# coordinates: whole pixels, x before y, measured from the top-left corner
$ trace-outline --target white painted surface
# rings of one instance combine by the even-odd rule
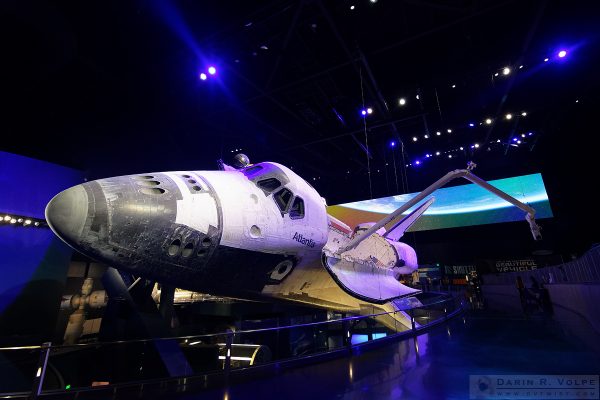
[[[197,193],[191,193],[184,181],[188,180],[181,175],[191,175],[191,172],[180,171],[178,172],[168,172],[164,174],[169,176],[177,185],[182,195],[182,200],[177,200],[177,208],[176,223],[182,224],[206,234],[208,230],[209,225],[216,227],[218,226],[218,216],[216,202],[208,192],[204,190]],[[194,177],[197,185],[206,189],[198,178]]]

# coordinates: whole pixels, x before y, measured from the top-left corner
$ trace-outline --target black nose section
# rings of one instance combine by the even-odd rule
[[[45,211],[46,220],[53,231],[63,240],[69,244],[74,245],[78,245],[88,214],[88,196],[83,186],[78,185],[61,192],[54,197],[48,204]]]

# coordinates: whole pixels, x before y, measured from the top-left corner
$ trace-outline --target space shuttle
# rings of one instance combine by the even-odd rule
[[[377,222],[351,227],[327,214],[325,201],[310,184],[290,169],[275,162],[250,163],[244,157],[238,169],[224,164],[217,171],[177,171],[129,175],[96,180],[77,185],[58,194],[48,203],[45,213],[48,224],[55,234],[74,249],[95,260],[128,273],[179,288],[220,296],[252,300],[284,300],[344,312],[359,314],[399,311],[379,318],[383,324],[409,329],[411,325],[409,315],[402,311],[421,304],[415,296],[421,291],[401,284],[398,277],[418,269],[417,257],[413,248],[399,240],[410,226],[424,213],[434,200],[424,195]]]

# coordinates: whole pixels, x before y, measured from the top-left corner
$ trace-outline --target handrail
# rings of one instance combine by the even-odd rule
[[[58,350],[68,348],[96,347],[100,346],[148,342],[194,339],[209,337],[224,336],[229,333],[226,332],[206,334],[171,337],[164,337],[145,339],[137,339],[113,341],[89,343],[84,343],[64,345],[53,345],[51,349]],[[385,312],[366,315],[354,316],[324,321],[310,322],[311,323],[289,325],[274,327],[245,330],[232,332],[234,335],[239,334],[244,334],[279,330],[312,326],[349,321],[359,320],[381,316],[395,314],[404,310],[397,310],[395,311]],[[430,292],[448,296],[440,300],[409,309],[409,310],[420,309],[455,300],[452,296],[444,293]],[[14,350],[41,349],[42,345],[33,345],[31,346],[17,346],[0,348],[0,352]]]
[[[356,347],[375,345],[382,345],[392,340],[417,335],[453,317],[464,310],[465,300],[447,293],[429,292],[434,295],[435,301],[405,310],[398,310],[361,316],[355,316],[332,320],[293,325],[247,330],[234,332],[230,331],[215,334],[149,339],[137,339],[125,341],[119,341],[57,346],[53,347],[50,342],[39,346],[17,346],[0,348],[0,351],[23,350],[40,350],[37,372],[33,380],[31,391],[9,392],[0,392],[0,398],[22,398],[37,399],[42,393],[46,367],[51,350],[58,349],[88,347],[92,346],[96,348],[106,345],[115,344],[134,343],[164,340],[186,339],[203,337],[226,336],[225,351],[226,356],[219,356],[219,360],[223,360],[223,369],[213,369],[200,372],[192,369],[176,376],[169,376],[155,377],[151,379],[136,379],[123,382],[115,382],[105,387],[95,388],[85,384],[75,390],[79,392],[108,388],[114,393],[119,388],[125,388],[138,385],[143,388],[146,383],[175,381],[180,383],[182,378],[185,386],[188,378],[195,378],[204,377],[204,385],[208,376],[218,376],[220,370],[227,381],[231,373],[249,368],[268,368],[268,366],[280,368],[282,362],[290,366],[308,359],[314,360],[325,359],[335,354],[341,354]],[[341,329],[348,330],[347,337],[342,333],[344,337],[343,344],[332,349],[328,348],[309,355],[299,355],[295,357],[262,363],[258,366],[232,368],[230,355],[232,350],[234,334],[265,332],[283,329],[297,328],[317,326],[337,322],[353,321],[393,314],[410,310],[431,310],[431,306],[437,306],[436,310],[441,312],[439,305],[443,306],[443,314],[418,327],[414,326],[415,316],[412,312],[410,316],[412,326],[399,332],[397,326],[387,337],[356,344],[350,342],[350,328],[346,322]],[[43,394],[53,394],[66,393],[71,387],[70,383],[65,390],[57,389],[44,390]],[[438,295],[444,297],[438,300]]]

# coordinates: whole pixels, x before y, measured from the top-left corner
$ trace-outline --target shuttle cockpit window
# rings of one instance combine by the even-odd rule
[[[293,193],[289,190],[285,188],[284,188],[279,191],[273,195],[273,198],[278,206],[281,212],[284,213],[287,211],[288,207],[289,206],[293,196]]]
[[[281,182],[278,179],[274,178],[266,178],[268,179],[261,180],[257,182],[257,186],[263,190],[266,194],[269,194],[281,186]]]
[[[263,167],[259,165],[255,165],[244,169],[243,172],[246,176],[251,175],[263,169]]]
[[[298,197],[296,197],[293,202],[289,212],[289,215],[291,219],[299,219],[303,218],[305,213],[304,208],[304,202],[302,198]]]
[[[284,170],[272,163],[260,163],[246,168],[241,171],[247,178],[259,187],[265,193],[266,197],[280,187],[287,185],[290,181]]]

